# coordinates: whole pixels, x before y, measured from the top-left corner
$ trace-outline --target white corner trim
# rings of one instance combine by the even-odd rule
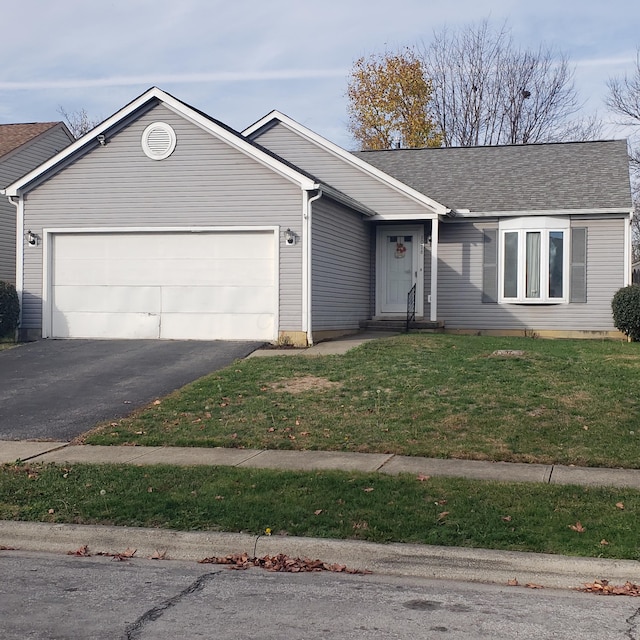
[[[19,306],[19,327],[22,327],[23,311],[24,270],[24,201],[21,196],[17,201],[10,197],[9,200],[16,208],[16,291],[18,296]]]
[[[439,219],[435,218],[432,222],[431,237],[431,279],[430,294],[431,298],[430,311],[430,322],[437,322],[438,317],[438,258],[439,236]]]

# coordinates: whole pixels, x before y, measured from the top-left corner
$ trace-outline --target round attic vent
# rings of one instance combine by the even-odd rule
[[[174,151],[176,144],[176,135],[174,129],[168,124],[161,122],[156,122],[149,125],[144,131],[142,137],[142,148],[145,154],[150,158],[154,160],[161,160],[170,156]]]

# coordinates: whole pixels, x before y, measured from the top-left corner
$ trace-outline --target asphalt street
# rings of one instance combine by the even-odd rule
[[[254,342],[223,341],[93,340],[40,340],[0,352],[0,439],[8,440],[31,439],[69,441],[104,420],[116,419],[203,376],[246,356],[262,344]]]
[[[0,550],[0,634],[3,639],[82,640],[206,638],[225,640],[257,639],[264,640],[343,640],[441,638],[452,640],[487,638],[495,640],[563,638],[617,640],[638,638],[639,611],[637,598],[606,597],[578,592],[399,577],[329,573],[271,573],[258,569],[236,572],[219,565],[140,559],[119,561],[106,557],[77,557]]]

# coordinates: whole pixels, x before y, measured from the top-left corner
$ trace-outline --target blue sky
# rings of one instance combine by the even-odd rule
[[[587,114],[597,110],[604,120],[612,121],[603,103],[608,77],[633,73],[640,36],[640,14],[636,0],[537,0],[531,3],[520,0],[333,0],[260,0],[24,0],[3,6],[0,79],[0,123],[59,120],[59,106],[71,112],[84,107],[92,117],[108,117],[153,84],[239,130],[276,108],[347,149],[354,147],[347,130],[346,77],[355,59],[372,53],[428,41],[435,29],[458,27],[487,18],[497,27],[508,21],[515,43],[529,48],[544,43],[566,52],[575,68],[575,82]],[[605,131],[607,137],[624,137],[630,131],[610,125]]]

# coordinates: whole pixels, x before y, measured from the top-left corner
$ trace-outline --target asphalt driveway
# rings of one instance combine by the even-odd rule
[[[0,440],[18,440],[22,439],[68,441],[92,428],[101,421],[119,418],[188,383],[246,356],[262,344],[258,342],[212,341],[91,340],[43,340],[0,351]]]

